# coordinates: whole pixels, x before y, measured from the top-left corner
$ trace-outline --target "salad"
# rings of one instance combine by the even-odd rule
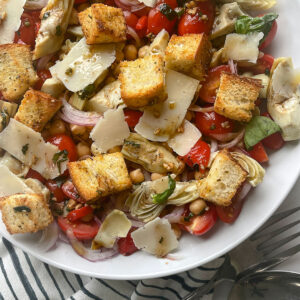
[[[249,192],[263,181],[269,158],[268,151],[281,149],[286,142],[300,139],[300,102],[299,75],[294,69],[291,58],[273,58],[268,49],[276,35],[278,15],[268,10],[276,4],[276,0],[204,0],[106,0],[102,1],[72,0],[8,0],[0,2],[0,203],[2,220],[10,234],[43,232],[39,245],[47,252],[59,241],[69,243],[76,253],[91,261],[100,261],[119,254],[127,256],[141,250],[160,258],[177,249],[182,234],[190,234],[198,238],[212,229],[217,222],[234,223],[238,217]]]

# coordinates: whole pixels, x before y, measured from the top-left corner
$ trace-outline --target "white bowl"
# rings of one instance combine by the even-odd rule
[[[300,143],[292,142],[286,144],[283,149],[270,155],[270,162],[267,168],[264,182],[252,192],[249,196],[237,221],[232,225],[228,225],[218,222],[214,229],[203,237],[198,237],[186,235],[180,240],[180,248],[173,255],[177,260],[158,259],[141,251],[127,257],[120,255],[112,259],[101,262],[91,263],[78,256],[69,245],[60,242],[54,250],[44,253],[36,249],[35,242],[40,234],[30,235],[22,235],[10,236],[6,230],[4,225],[0,220],[0,233],[16,246],[49,264],[71,272],[105,279],[128,280],[151,278],[165,276],[188,270],[208,262],[222,255],[238,245],[252,234],[268,219],[284,200],[294,184],[300,171]],[[300,0],[288,1],[280,0],[277,9],[280,14],[278,21],[278,34],[272,48],[272,52],[276,57],[283,56],[292,56],[295,66],[300,67],[300,38],[298,32],[300,25]]]

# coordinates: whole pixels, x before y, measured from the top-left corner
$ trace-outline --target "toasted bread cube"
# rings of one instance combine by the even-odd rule
[[[208,201],[222,206],[226,206],[230,205],[232,199],[244,181],[245,181],[248,174],[241,166],[238,162],[233,159],[233,158],[227,150],[223,150],[218,153],[213,162],[207,177],[201,181],[200,190],[200,197]]]
[[[167,94],[165,90],[164,77],[165,77],[164,70],[164,65],[162,56],[158,55],[153,56],[149,56],[132,61],[125,61],[121,62],[119,79],[121,83],[121,96],[124,102],[128,107],[137,108],[162,102],[167,99]]]
[[[165,57],[166,67],[173,70],[180,72],[197,79],[203,81],[205,78],[206,73],[209,67],[212,54],[212,46],[207,36],[203,33],[201,34],[186,34],[182,36],[172,35],[165,52]]]
[[[45,93],[31,89],[25,93],[25,94],[23,99],[15,116],[15,119],[36,131],[41,132],[46,124],[54,115],[58,111],[62,105],[62,101],[56,99]]]
[[[125,190],[130,188],[132,184],[128,172],[123,156],[119,151],[115,153],[100,155],[80,161],[72,162],[68,164],[69,171],[73,182],[81,197],[88,201],[92,201],[105,196]]]
[[[260,91],[262,87],[261,80],[238,76],[240,75],[226,73],[222,73],[221,76],[219,89],[217,93],[216,100],[214,104],[214,110],[218,113],[222,115],[231,119],[243,122],[249,122],[252,117],[252,112],[255,107],[255,101],[257,100]]]
[[[122,9],[105,5],[100,3],[94,4],[90,7],[78,14],[79,19],[87,44],[114,43],[126,41],[126,30],[127,28],[125,18],[123,14]]]
[[[48,204],[42,194],[17,194],[9,196],[0,198],[0,208],[2,211],[2,218],[3,222],[6,226],[7,230],[10,234],[23,233],[35,232],[43,229],[47,227],[53,221],[53,217],[48,205]]]
[[[38,79],[37,75],[33,67],[32,62],[32,56],[30,50],[30,46],[18,44],[5,44],[0,46],[0,90],[6,100],[13,101],[17,100],[21,98],[28,88],[34,85]]]

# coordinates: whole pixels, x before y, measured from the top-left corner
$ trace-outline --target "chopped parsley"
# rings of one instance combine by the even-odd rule
[[[6,113],[2,112],[1,113],[1,120],[2,118],[1,122],[2,128],[3,130],[6,126],[7,122],[7,117]]]
[[[171,21],[172,20],[173,20],[177,17],[177,13],[167,4],[166,3],[162,3],[158,8],[161,13],[166,16],[167,19]]]
[[[190,212],[188,216],[184,217],[184,221],[186,222],[189,222],[192,217],[194,216],[194,214]]]
[[[44,20],[45,20],[50,16],[50,12],[48,11],[49,12],[45,12],[42,18]]]
[[[23,155],[26,155],[27,152],[29,147],[29,144],[28,143],[22,146],[22,151]]]
[[[73,69],[70,67],[66,69],[65,74],[69,76],[71,76],[73,73]]]
[[[264,73],[266,74],[264,75],[270,76],[270,69],[268,68],[266,68]]]
[[[56,34],[55,32],[56,36],[60,36],[62,33],[61,26],[59,25],[57,26],[56,27]]]
[[[167,188],[164,192],[157,194],[151,195],[152,198],[154,203],[159,204],[165,204],[168,199],[174,191],[176,186],[176,182],[169,174],[168,177],[168,190]]]
[[[141,145],[133,141],[125,140],[124,143],[126,145],[132,146],[138,148],[140,148]]]
[[[25,27],[30,27],[31,24],[29,20],[27,18],[24,23]]]
[[[210,130],[215,130],[216,129],[216,125],[214,123],[210,126]]]
[[[17,206],[13,208],[15,212],[31,212],[31,209],[27,206]]]
[[[59,152],[58,152],[53,155],[52,161],[57,165],[59,172],[60,174],[61,172],[61,163],[68,160],[68,152],[67,150],[63,150]]]
[[[161,245],[164,239],[164,237],[161,237],[159,241],[159,242]]]

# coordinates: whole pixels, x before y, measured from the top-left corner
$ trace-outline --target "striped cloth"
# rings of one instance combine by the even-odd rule
[[[58,269],[42,262],[38,260],[19,249],[14,247],[8,240],[0,236],[0,300],[22,299],[38,300],[47,299],[54,300],[58,299],[79,300],[89,300],[93,299],[98,300],[117,300],[121,299],[140,300],[158,299],[163,300],[179,300],[193,290],[198,287],[206,283],[214,275],[216,271],[223,263],[223,258],[218,259],[210,263],[187,272],[163,278],[137,281],[121,281],[103,280],[75,274]],[[206,299],[211,298],[208,295]]]

